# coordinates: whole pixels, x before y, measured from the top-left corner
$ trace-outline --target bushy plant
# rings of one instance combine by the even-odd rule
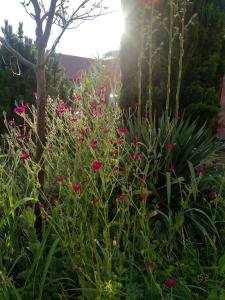
[[[1,156],[0,179],[1,202],[0,241],[1,299],[157,299],[206,299],[212,288],[211,280],[218,280],[217,264],[219,256],[223,255],[224,211],[224,175],[212,161],[212,155],[218,148],[213,139],[207,136],[204,128],[198,129],[185,118],[170,119],[163,117],[156,123],[144,119],[139,128],[133,123],[125,127],[121,122],[121,112],[116,103],[108,103],[105,88],[101,86],[101,76],[97,74],[94,78],[85,77],[71,99],[65,102],[60,99],[48,99],[47,108],[47,144],[44,152],[46,181],[44,191],[40,194],[37,174],[40,166],[34,163],[34,155],[36,131],[35,107],[17,104],[15,111],[22,117],[23,122],[17,125],[7,120],[6,124],[8,132],[4,139],[7,146],[7,156]],[[43,220],[42,240],[38,239],[34,226],[35,220],[34,207],[37,203]]]

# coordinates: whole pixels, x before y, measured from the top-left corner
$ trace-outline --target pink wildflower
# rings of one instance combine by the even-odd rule
[[[26,111],[26,106],[23,105],[23,106],[18,107],[14,109],[14,112],[17,113],[25,113]]]
[[[142,193],[139,195],[139,200],[142,201],[146,200],[146,194]]]
[[[166,282],[166,286],[169,288],[174,288],[172,287],[176,285],[176,280],[174,279],[167,279]]]
[[[9,126],[11,126],[15,125],[15,120],[13,119],[14,120],[9,120],[8,123]]]
[[[92,169],[95,170],[99,170],[102,166],[102,164],[98,161],[94,161],[91,166],[92,166]]]
[[[72,186],[73,190],[79,192],[77,191],[81,191],[81,185],[77,184],[79,185],[74,185]]]
[[[46,215],[44,215],[43,220],[47,222],[49,221],[49,217],[46,213]]]
[[[217,196],[217,192],[215,191],[211,191],[209,194],[211,198],[216,198]]]
[[[134,160],[141,160],[141,159],[143,155],[143,153],[139,152],[137,152],[134,156]]]
[[[119,203],[120,201],[120,203],[125,201],[127,198],[127,197],[123,192],[117,199]]]
[[[126,128],[120,127],[122,128],[118,128],[117,130],[119,134],[124,134],[128,131],[127,128]]]
[[[173,150],[174,146],[174,144],[170,143],[168,144],[166,144],[166,149],[170,152]]]
[[[21,157],[21,161],[22,159],[24,161],[29,159],[30,158],[30,154],[28,152],[24,152]]]
[[[43,203],[39,204],[38,208],[40,209],[38,210],[43,210],[45,207]]]
[[[64,180],[64,178],[62,177],[57,177],[56,176],[55,181],[59,182],[63,182]]]
[[[96,149],[97,145],[97,142],[99,141],[95,140],[90,143],[91,147],[93,150]]]
[[[198,166],[196,169],[197,173],[202,174],[205,172],[205,167],[203,166]]]
[[[167,171],[167,172],[171,173],[175,173],[175,171],[176,171],[174,166],[173,165],[169,167]]]
[[[99,117],[103,115],[103,114],[100,110],[96,110],[94,114],[96,117]]]

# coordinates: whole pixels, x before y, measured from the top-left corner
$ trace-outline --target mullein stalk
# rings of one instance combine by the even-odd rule
[[[141,19],[140,38],[140,44],[138,62],[138,108],[137,115],[138,127],[138,131],[140,131],[141,127],[141,122],[142,106],[141,108],[142,102],[142,66],[144,47],[144,30],[145,12],[145,8],[141,10]]]
[[[184,48],[185,32],[185,24],[186,6],[186,2],[183,7],[181,18],[181,31],[179,35],[179,45],[180,49],[179,60],[178,79],[177,81],[176,100],[175,112],[176,116],[179,114],[179,102],[181,86],[182,77],[183,67]]]
[[[166,118],[169,125],[169,116],[170,102],[171,84],[171,78],[172,60],[172,56],[173,40],[173,36],[174,18],[174,13],[173,0],[170,0],[169,7],[170,5],[170,13],[169,36],[169,47],[168,56],[168,60],[167,77],[168,75],[167,82],[167,87],[166,106]]]
[[[153,65],[152,61],[153,55],[153,22],[154,10],[154,6],[152,2],[151,3],[150,12],[150,16],[149,33],[149,43],[150,41],[149,50],[149,87],[148,91],[149,95],[149,115],[150,123],[152,122],[153,114],[153,110],[152,93],[152,81]]]

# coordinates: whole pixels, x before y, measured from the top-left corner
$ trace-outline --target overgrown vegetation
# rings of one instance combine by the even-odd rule
[[[7,51],[4,47],[0,47],[0,112],[0,133],[3,129],[3,116],[2,112],[6,112],[9,118],[13,117],[13,111],[15,100],[25,99],[30,103],[36,104],[36,82],[35,73],[29,68],[21,63]],[[53,97],[59,96],[65,99],[70,95],[73,85],[65,76],[59,65],[59,55],[53,53],[46,69],[46,75],[48,83],[47,90],[47,95],[51,95]],[[13,33],[13,28],[5,20],[5,25],[2,31],[6,40],[28,60],[34,61],[36,53],[36,45],[34,41],[26,36],[24,36],[23,27],[22,23],[19,25],[17,34]]]
[[[132,122],[125,128],[121,123],[121,112],[116,103],[107,104],[103,87],[99,86],[100,76],[94,81],[87,76],[68,103],[58,99],[48,99],[47,110],[47,144],[44,154],[46,165],[46,184],[44,192],[40,198],[37,175],[38,165],[34,162],[36,126],[35,110],[34,106],[26,106],[26,113],[17,106],[16,111],[24,121],[23,128],[6,122],[8,133],[4,139],[9,151],[8,155],[1,155],[1,183],[0,264],[1,274],[0,299],[153,299],[157,297],[163,299],[218,299],[209,297],[217,292],[223,295],[222,282],[223,278],[222,267],[218,266],[219,257],[224,254],[224,198],[225,182],[224,169],[213,163],[213,154],[220,148],[213,139],[207,136],[204,128],[199,129],[186,118],[171,119],[169,128],[165,116],[151,126],[148,119],[143,120],[141,130],[137,133],[137,126]],[[39,242],[34,227],[35,218],[34,206],[38,203],[43,220],[43,237]],[[44,198],[45,203],[39,201]]]
[[[16,102],[14,110],[20,120],[16,122],[6,116],[5,123],[7,132],[3,137],[0,159],[0,299],[6,300],[37,299],[88,299],[119,299],[136,300],[155,299],[222,300],[225,296],[225,225],[225,168],[218,155],[218,151],[223,150],[225,146],[209,134],[206,125],[201,125],[186,114],[180,114],[180,96],[184,54],[183,50],[185,31],[191,24],[192,16],[184,23],[188,1],[180,3],[171,1],[178,6],[170,6],[169,44],[165,76],[167,84],[159,90],[164,96],[164,110],[159,117],[154,108],[157,95],[154,85],[154,69],[150,66],[147,83],[149,100],[143,99],[142,86],[143,78],[140,55],[137,71],[138,96],[132,108],[124,113],[115,100],[109,101],[108,89],[102,83],[107,81],[100,63],[94,66],[92,72],[83,76],[80,85],[76,87],[72,96],[64,100],[58,97],[48,97],[46,107],[46,141],[40,163],[35,159],[37,132],[37,108],[32,104]],[[179,37],[179,63],[174,69],[172,52],[176,43],[173,36],[178,20],[181,27],[175,35]],[[167,24],[168,20],[160,21],[152,2],[144,1],[144,9],[154,15],[152,26]],[[46,180],[40,183],[38,175],[41,169]],[[42,225],[37,228],[36,223],[39,216]],[[154,54],[160,58],[161,48]],[[172,78],[176,81],[174,91],[172,87]],[[119,95],[120,91],[115,89],[115,94]],[[143,56],[144,50],[143,43],[141,47]],[[150,46],[150,55],[154,56]]]

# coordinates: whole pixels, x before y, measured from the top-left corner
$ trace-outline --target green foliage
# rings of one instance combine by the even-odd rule
[[[225,43],[224,37],[225,29],[225,6],[223,1],[211,0],[206,3],[203,1],[194,1],[193,7],[192,11],[198,13],[191,31],[189,31],[185,46],[187,47],[183,81],[182,96],[183,106],[187,106],[187,111],[194,119],[197,115],[201,115],[200,123],[208,122],[211,126],[218,113],[219,108],[220,86],[220,81],[225,72],[225,61],[224,57]]]
[[[38,165],[34,161],[35,146],[33,140],[36,134],[35,107],[29,105],[28,112],[19,114],[27,126],[23,128],[16,125],[10,126],[6,123],[8,132],[4,139],[7,146],[7,155],[0,156],[0,210],[4,217],[0,219],[0,299],[130,299],[134,300],[155,299],[205,299],[223,291],[218,289],[224,283],[218,267],[218,258],[224,254],[224,194],[225,178],[223,169],[213,165],[211,157],[218,148],[213,139],[208,137],[204,127],[197,129],[195,125],[184,119],[176,120],[163,117],[153,124],[144,119],[140,127],[131,122],[128,128],[121,126],[121,112],[116,103],[105,103],[104,98],[104,89],[101,85],[102,73],[85,77],[68,103],[56,98],[47,100],[47,143],[44,154],[46,166],[46,183],[44,192],[40,198],[37,176]],[[40,211],[43,218],[43,230],[42,239],[38,240],[34,227],[35,218],[34,211],[35,203],[41,204]],[[165,283],[168,278],[176,278],[176,284],[171,290]],[[195,168],[205,163],[205,173],[198,173]],[[100,168],[94,169],[92,164],[97,161],[101,163]],[[30,155],[23,159],[24,152]],[[175,170],[169,170],[173,163]],[[39,199],[46,199],[44,204]],[[74,186],[80,186],[77,191]]]
[[[35,103],[35,98],[33,94],[36,90],[36,81],[35,72],[22,64],[14,57],[2,46],[0,49],[0,109],[1,113],[0,118],[0,127],[3,128],[3,119],[2,112],[5,111],[10,119],[13,115],[13,109],[15,100],[24,99],[30,103]],[[46,67],[47,93],[53,97],[60,95],[59,96],[65,99],[69,96],[73,85],[69,80],[65,78],[63,71],[59,66],[59,55],[53,53]],[[23,35],[23,24],[20,22],[17,34],[13,33],[13,28],[5,20],[5,25],[2,29],[5,38],[12,46],[15,49],[23,56],[30,61],[35,62],[36,48],[35,42]]]
[[[122,82],[121,107],[133,109],[138,98],[141,98],[143,116],[151,104],[154,112],[160,114],[167,110],[166,103],[169,104],[170,110],[175,112],[175,104],[179,99],[180,110],[185,111],[193,121],[200,115],[197,125],[202,126],[205,122],[210,127],[214,127],[220,107],[219,103],[221,79],[225,72],[225,61],[224,57],[225,47],[225,10],[224,1],[210,0],[179,1],[175,0],[168,1],[142,2],[133,1],[122,1],[126,17],[126,33],[122,40],[120,58],[121,62]],[[184,19],[185,28],[182,32],[182,19]],[[185,18],[181,17],[185,11]],[[180,82],[182,87],[179,92]]]

